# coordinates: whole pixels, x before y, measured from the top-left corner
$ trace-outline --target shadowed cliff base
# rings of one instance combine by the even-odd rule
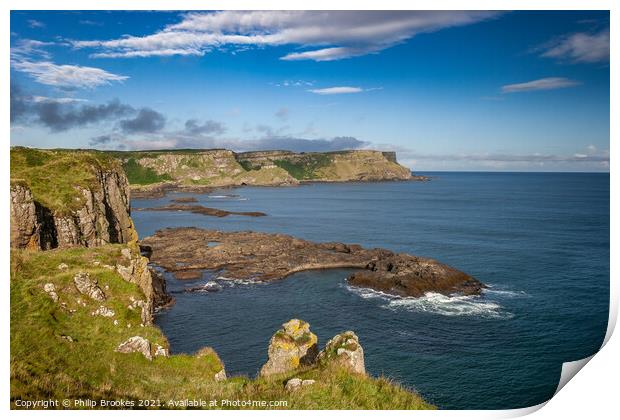
[[[183,279],[185,271],[192,273],[192,279],[198,270],[218,270],[222,277],[259,281],[272,281],[282,279],[293,273],[308,270],[340,268],[358,268],[362,270],[348,277],[350,284],[370,288],[395,295],[419,297],[430,291],[447,295],[478,295],[486,286],[469,275],[432,259],[397,253],[384,249],[365,249],[360,246],[334,242],[316,243],[292,237],[288,235],[253,232],[225,232],[192,228],[169,228],[161,230],[141,241],[142,248],[153,263]]]

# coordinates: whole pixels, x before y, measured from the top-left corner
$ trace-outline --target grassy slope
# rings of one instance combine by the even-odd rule
[[[174,355],[149,362],[140,354],[122,354],[113,352],[117,345],[133,335],[140,335],[155,343],[166,345],[166,339],[157,327],[141,327],[139,310],[129,310],[130,297],[141,298],[141,292],[136,286],[121,279],[115,272],[93,264],[93,260],[112,265],[121,260],[120,251],[123,245],[108,245],[100,248],[79,248],[38,252],[13,250],[11,256],[11,399],[74,398],[138,399],[149,398],[164,400],[188,398],[246,400],[287,400],[288,408],[343,409],[361,408],[370,409],[419,409],[432,408],[416,395],[385,379],[374,379],[325,368],[316,368],[293,374],[265,379],[232,378],[224,382],[214,382],[213,375],[222,368],[215,352],[199,358],[188,355]],[[115,311],[119,326],[114,326],[112,318],[94,317],[89,314],[100,304],[79,295],[71,280],[77,271],[87,271],[97,279],[108,298],[104,304]],[[283,382],[293,376],[317,379],[317,384],[292,393],[284,391]],[[64,310],[43,291],[43,284],[53,282],[61,299],[73,313]],[[66,272],[56,268],[62,261],[70,266]],[[63,339],[62,335],[73,337],[73,343]],[[86,307],[78,305],[77,298],[87,303]]]
[[[35,200],[51,210],[61,213],[66,213],[82,207],[82,198],[76,192],[75,186],[90,188],[97,188],[95,173],[91,168],[111,169],[119,167],[118,162],[107,154],[93,151],[46,150],[15,147],[10,150],[11,171],[11,183],[22,183],[29,187]]]

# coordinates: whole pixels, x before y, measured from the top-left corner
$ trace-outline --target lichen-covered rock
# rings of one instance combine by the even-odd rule
[[[66,263],[62,263],[57,266],[58,270],[59,270],[63,271],[68,269],[69,268],[67,264]]]
[[[224,368],[214,375],[214,377],[215,381],[219,382],[223,381],[227,379],[227,376]]]
[[[328,342],[323,350],[319,354],[317,360],[319,364],[324,365],[335,366],[344,368],[354,373],[365,374],[364,354],[357,335],[351,331],[346,331],[335,336]]]
[[[55,285],[52,283],[46,283],[43,288],[44,290],[50,297],[54,302],[57,302],[59,298],[55,288]]]
[[[287,382],[285,386],[286,391],[295,391],[302,387],[313,385],[316,381],[312,379],[309,379],[303,380],[299,378],[293,378],[288,381]]]
[[[303,366],[311,365],[315,360],[318,351],[317,342],[317,336],[310,331],[308,322],[297,319],[292,319],[282,325],[282,328],[277,331],[271,339],[269,345],[268,354],[269,358],[266,364],[261,368],[260,375],[267,376],[289,372]]]
[[[151,352],[150,342],[146,339],[140,336],[133,336],[121,344],[117,347],[116,352],[123,353],[127,353],[138,352],[143,354],[149,361],[153,359]]]
[[[104,301],[106,298],[104,293],[98,285],[98,281],[96,279],[92,279],[88,273],[84,272],[80,272],[75,275],[74,279],[74,283],[77,289],[80,293],[89,297],[94,300],[99,301]]]
[[[161,346],[162,345],[157,344],[154,352],[154,356],[157,357],[169,357],[169,351],[168,349]]]
[[[153,313],[156,307],[164,306],[170,303],[171,298],[166,292],[165,282],[164,278],[148,266],[149,261],[148,258],[141,256],[138,251],[132,253],[129,248],[124,248],[121,252],[122,256],[127,260],[127,265],[117,264],[116,269],[117,273],[125,280],[132,283],[137,284],[145,295],[146,301],[133,301],[129,309],[134,309],[139,306],[142,309],[141,318],[143,325],[151,325],[153,320]]]
[[[92,316],[113,317],[115,316],[115,312],[113,310],[102,305],[96,310],[91,313]]]

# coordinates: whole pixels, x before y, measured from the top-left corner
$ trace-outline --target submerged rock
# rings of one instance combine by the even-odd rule
[[[80,272],[75,275],[74,279],[74,283],[76,287],[80,293],[89,297],[94,300],[99,301],[104,301],[106,298],[104,293],[98,285],[98,281],[95,279],[91,279],[89,274],[85,272]]]
[[[328,342],[323,350],[319,354],[317,359],[319,364],[340,367],[344,368],[354,373],[365,374],[365,370],[364,353],[357,336],[353,331],[346,331],[335,336]]]
[[[267,376],[289,372],[303,366],[311,365],[315,360],[318,352],[317,341],[317,336],[310,331],[308,322],[297,319],[292,319],[282,325],[282,328],[277,331],[271,339],[269,345],[268,354],[269,358],[266,364],[261,368],[260,375]]]

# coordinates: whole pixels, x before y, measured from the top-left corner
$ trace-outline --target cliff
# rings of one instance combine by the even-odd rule
[[[134,255],[127,252],[126,246],[117,244],[91,248],[81,247],[35,252],[12,248],[10,273],[11,313],[10,338],[11,342],[10,393],[11,406],[18,409],[17,401],[69,400],[72,408],[141,408],[139,400],[159,400],[152,408],[228,408],[269,409],[274,407],[225,405],[227,401],[282,401],[280,409],[434,409],[416,394],[384,378],[371,378],[352,368],[349,355],[336,350],[330,341],[324,350],[344,359],[338,360],[317,356],[316,362],[308,366],[295,365],[267,377],[253,379],[243,376],[228,379],[222,362],[213,348],[205,347],[193,354],[170,354],[168,341],[159,328],[144,322],[144,303],[148,298],[137,284],[126,281],[115,265],[130,266]],[[93,399],[98,405],[88,407],[72,405],[75,399]],[[124,402],[124,406],[106,407],[101,405],[100,400]],[[275,358],[273,349],[263,348],[265,360]],[[216,401],[216,405],[192,405],[199,400]]]
[[[138,239],[130,217],[129,185],[127,178],[118,162],[106,155],[96,152],[57,150],[42,150],[17,147],[11,149],[10,213],[11,217],[11,248],[41,249],[64,248],[76,246],[97,246],[110,243],[124,243]]]
[[[278,186],[283,185],[294,185],[308,181],[331,182],[398,180],[408,180],[413,178],[409,169],[397,164],[395,152],[383,152],[368,150],[356,150],[318,153],[297,153],[286,151],[266,151],[238,153],[227,150],[182,150],[123,152],[110,152],[121,161],[133,189],[151,189],[171,184],[181,188],[215,187],[247,185]]]

